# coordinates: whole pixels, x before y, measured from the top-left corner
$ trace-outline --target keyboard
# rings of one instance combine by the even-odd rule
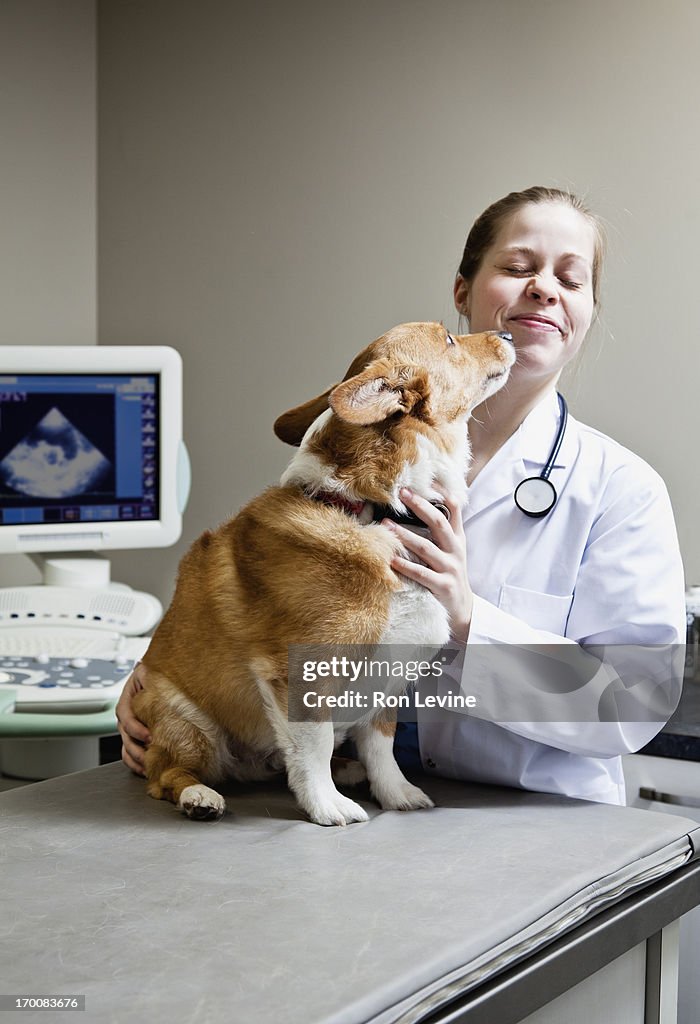
[[[87,710],[91,706],[103,705],[106,699],[118,697],[133,666],[144,654],[150,641],[149,637],[125,637],[115,632],[91,629],[39,627],[0,628],[0,689],[14,688],[17,692],[16,710],[24,710],[41,705],[44,711],[52,710],[52,705],[72,705],[78,702]]]
[[[28,657],[44,654],[59,656],[77,656],[94,655],[116,649],[117,643],[116,634],[95,635],[94,631],[89,634],[73,635],[64,629],[35,629],[24,628],[13,630],[0,630],[0,655],[24,655]]]

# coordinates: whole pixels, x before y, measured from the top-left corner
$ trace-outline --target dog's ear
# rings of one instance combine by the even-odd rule
[[[279,439],[288,444],[295,446],[299,446],[304,435],[310,426],[319,415],[329,408],[329,398],[332,388],[330,388],[321,395],[299,406],[294,408],[279,416],[273,426],[274,432]]]
[[[380,422],[397,412],[409,413],[425,396],[425,381],[422,375],[412,366],[397,367],[379,359],[361,372],[339,384],[330,392],[329,405],[342,420],[359,425],[367,425]]]
[[[332,386],[321,395],[279,416],[273,426],[274,433],[281,441],[294,446],[299,446],[304,435],[316,418],[330,407],[329,397],[333,391],[346,382],[350,383],[359,376],[363,376],[363,371],[368,372],[372,366],[378,365],[378,361],[373,361],[372,355],[373,343],[360,352],[353,360],[341,384]],[[385,371],[390,372],[389,364],[385,364]],[[395,376],[397,371],[395,367],[390,370]],[[349,422],[361,422],[350,418]],[[334,410],[340,414],[334,405]]]
[[[299,446],[304,435],[316,418],[329,408],[329,396],[335,385],[322,394],[291,410],[279,416],[273,426],[274,432],[279,439],[288,444],[295,446]],[[355,357],[348,370],[343,380],[348,380],[358,373],[372,361],[370,345]]]

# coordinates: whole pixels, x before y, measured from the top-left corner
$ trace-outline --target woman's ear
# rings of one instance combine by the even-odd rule
[[[469,318],[469,289],[467,281],[463,278],[461,274],[457,274],[454,285],[453,293],[455,306],[459,314]]]

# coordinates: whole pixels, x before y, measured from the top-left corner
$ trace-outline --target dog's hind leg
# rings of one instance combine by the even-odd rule
[[[223,816],[226,807],[224,798],[215,790],[204,784],[194,768],[187,764],[187,758],[174,758],[168,750],[158,746],[155,739],[144,757],[146,772],[149,782],[146,792],[157,799],[167,799],[172,801],[184,815],[197,820],[217,820]]]
[[[281,708],[273,680],[266,679],[256,672],[255,676],[266,712],[285,762],[288,784],[302,808],[313,822],[322,825],[343,825],[368,820],[368,815],[361,806],[343,795],[336,789],[331,774],[331,759],[334,747],[334,732],[332,721],[290,721],[285,710]]]
[[[144,766],[148,782],[147,791],[153,798],[170,800],[188,817],[199,820],[218,819],[225,813],[225,802],[222,796],[204,783],[204,779],[212,781],[223,777],[221,731],[205,714],[182,695],[165,699],[142,690],[134,699],[134,709],[146,724],[153,721],[151,728],[152,741],[144,756]],[[198,723],[187,719],[193,715]],[[159,713],[153,716],[148,713],[155,710]]]
[[[331,773],[334,783],[341,786],[355,786],[367,781],[367,773],[363,765],[357,760],[335,754],[331,759]]]

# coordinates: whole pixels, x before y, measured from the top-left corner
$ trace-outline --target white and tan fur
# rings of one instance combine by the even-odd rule
[[[280,438],[299,447],[278,487],[270,488],[217,529],[203,533],[181,562],[174,598],[136,672],[144,689],[133,699],[135,712],[150,728],[153,740],[144,758],[150,796],[172,800],[190,818],[219,818],[225,810],[224,798],[212,787],[228,778],[250,781],[283,771],[301,807],[315,823],[338,826],[367,819],[365,809],[336,789],[331,768],[334,748],[350,731],[374,796],[383,808],[406,810],[432,806],[428,797],[404,778],[393,756],[394,719],[385,711],[368,713],[348,727],[335,726],[328,712],[297,722],[288,713],[287,659],[289,644],[403,644],[441,646],[450,638],[447,612],[428,590],[391,570],[391,557],[405,551],[394,534],[372,520],[374,503],[405,511],[398,493],[403,485],[432,501],[448,493],[460,501],[466,497],[465,478],[469,455],[466,422],[473,407],[504,384],[514,357],[512,345],[493,332],[453,338],[440,323],[413,323],[395,327],[358,354],[342,383],[279,418],[274,429]],[[365,776],[358,764],[335,763],[336,779],[349,785]],[[363,505],[356,515],[327,502],[328,496]]]

